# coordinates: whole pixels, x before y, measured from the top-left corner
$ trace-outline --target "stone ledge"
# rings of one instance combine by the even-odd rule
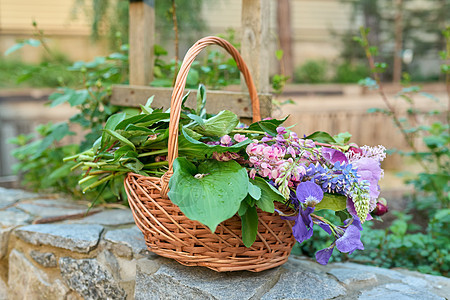
[[[303,257],[291,256],[285,265],[259,273],[241,272],[218,273],[205,268],[183,266],[172,260],[159,257],[147,251],[143,235],[135,225],[130,211],[118,209],[107,210],[78,220],[63,221],[59,223],[28,225],[41,216],[63,216],[76,211],[85,211],[87,206],[63,199],[51,199],[17,190],[7,190],[0,188],[0,264],[8,263],[9,267],[0,265],[0,300],[9,299],[41,298],[50,299],[217,299],[376,299],[445,299],[450,289],[450,278],[422,274],[400,269],[391,270],[351,263],[336,263],[323,266]],[[15,235],[22,242],[10,244],[11,235]],[[52,209],[46,212],[48,205],[52,205]],[[9,274],[1,274],[2,270],[6,270]],[[5,276],[9,277],[6,285]]]

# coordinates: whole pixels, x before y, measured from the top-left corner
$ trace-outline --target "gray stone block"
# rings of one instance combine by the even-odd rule
[[[135,226],[130,228],[111,230],[107,231],[103,238],[107,242],[108,248],[119,256],[126,257],[130,258],[137,255],[143,255],[148,253],[148,249],[146,245],[143,233]]]
[[[354,270],[343,268],[334,268],[326,272],[334,276],[341,282],[347,285],[349,285],[357,283],[374,284],[377,282],[377,278],[375,274],[371,272],[365,272],[361,270]]]
[[[73,259],[69,257],[64,257],[59,260],[61,274],[67,285],[69,286],[87,300],[92,299],[126,299],[126,295],[124,290],[119,285],[108,270],[100,265],[95,259]]]
[[[445,298],[436,295],[425,289],[417,288],[404,284],[400,283],[393,283],[382,286],[377,287],[368,291],[362,292],[358,299],[363,300],[381,300],[379,299],[388,300],[411,300],[415,299],[428,300],[445,300]]]
[[[24,199],[28,199],[38,197],[38,194],[35,194],[27,192],[22,190],[11,189],[1,188],[0,186],[0,209],[4,208],[8,206],[12,205],[17,202]]]
[[[395,270],[388,269],[371,266],[357,264],[355,263],[351,263],[348,262],[344,263],[334,263],[329,265],[330,267],[335,268],[344,268],[357,271],[373,273],[374,274],[383,276],[388,278],[401,281],[405,276],[399,272]]]
[[[97,225],[71,224],[38,224],[21,227],[15,230],[14,234],[24,241],[36,245],[48,245],[69,250],[74,252],[87,253],[96,247],[99,241],[100,235],[103,230],[103,226]]]
[[[57,266],[57,262],[56,257],[53,253],[47,252],[41,252],[32,250],[30,253],[31,258],[41,265],[48,268],[49,267],[55,267]]]
[[[294,271],[284,269],[286,270],[281,276],[277,284],[266,294],[262,298],[263,300],[286,299],[331,299],[340,296],[346,295],[346,290],[335,280],[330,278],[324,273],[319,275],[318,273],[307,271],[309,270]]]
[[[9,272],[8,276],[9,294],[10,299],[46,299],[50,300],[65,299],[65,297],[69,292],[68,287],[64,285],[64,283],[57,279],[52,282],[49,278],[46,273],[37,268],[21,253],[16,250],[12,250],[9,257]]]
[[[66,223],[73,223],[92,224],[96,224],[110,226],[116,226],[123,225],[134,224],[134,220],[131,211],[128,209],[108,209],[81,219],[67,221]]]
[[[71,200],[62,199],[56,200],[42,199],[32,200],[33,201],[21,202],[17,204],[16,203],[16,207],[34,216],[41,217],[52,217],[75,214],[86,213],[88,208],[84,205],[77,204]]]
[[[8,209],[6,210],[0,211],[0,228],[2,227],[17,226],[29,224],[32,220],[32,217],[24,212],[20,210],[16,209]]]
[[[279,277],[280,273],[280,268],[270,270],[258,273],[244,272],[234,272],[220,273],[201,267],[186,267],[166,259],[161,259],[162,264],[160,268],[156,271],[155,263],[144,259],[138,261],[136,275],[135,299],[214,299],[258,299],[273,286]]]

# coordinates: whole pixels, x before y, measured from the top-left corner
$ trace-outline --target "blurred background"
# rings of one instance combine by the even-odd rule
[[[384,145],[388,150],[388,158],[383,162],[384,178],[380,181],[382,197],[388,200],[390,213],[382,217],[386,222],[365,222],[363,242],[367,250],[362,254],[335,256],[335,260],[351,260],[386,267],[401,267],[432,274],[448,276],[450,261],[450,150],[449,108],[450,98],[450,0],[144,0],[145,4],[154,5],[154,23],[141,30],[154,29],[155,44],[151,61],[144,61],[153,70],[145,84],[155,87],[171,87],[180,61],[189,47],[203,36],[218,35],[230,41],[235,47],[243,49],[248,38],[245,26],[261,17],[260,27],[265,36],[262,48],[266,55],[258,65],[267,69],[267,84],[259,82],[259,91],[272,92],[272,117],[289,117],[285,123],[298,133],[308,135],[316,131],[325,131],[343,140],[351,137],[350,141],[359,145]],[[130,14],[139,1],[117,0],[0,0],[0,186],[24,188],[41,192],[66,193],[70,198],[90,200],[94,203],[127,202],[120,194],[123,187],[122,181],[116,183],[119,192],[107,190],[82,193],[78,184],[81,174],[72,172],[75,161],[63,162],[63,158],[88,149],[101,134],[104,123],[109,116],[122,109],[111,104],[113,85],[134,83],[128,67],[133,66],[129,35]],[[240,77],[236,65],[228,55],[213,47],[203,53],[194,63],[187,80],[187,87],[196,89],[201,82],[209,89],[241,90]],[[318,235],[294,249],[294,253],[311,256],[332,242],[321,230]],[[244,15],[242,8],[251,4],[261,8]],[[388,209],[381,198],[378,205],[382,215]]]
[[[276,103],[273,114],[277,117],[290,115],[288,122],[297,132],[307,134],[320,130],[335,134],[348,131],[353,134],[352,141],[358,144],[378,145],[382,144],[389,148],[406,150],[407,146],[400,133],[385,114],[367,112],[372,108],[384,108],[384,103],[376,92],[358,84],[358,81],[369,76],[370,72],[364,50],[353,37],[359,34],[359,26],[370,27],[369,42],[378,48],[378,60],[387,62],[382,76],[386,92],[394,97],[399,90],[402,72],[408,72],[410,82],[420,82],[425,93],[417,96],[418,109],[431,108],[445,110],[445,101],[437,102],[428,95],[446,100],[445,76],[439,68],[442,61],[438,53],[446,47],[441,33],[449,19],[449,0],[379,1],[356,0],[352,1],[336,0],[266,0],[271,9],[267,21],[269,29],[269,70]],[[18,161],[10,154],[18,145],[7,143],[7,139],[32,132],[40,123],[66,121],[77,111],[69,105],[45,107],[49,95],[58,87],[75,87],[80,84],[80,74],[69,67],[78,61],[88,62],[121,50],[128,43],[129,1],[119,0],[0,0],[0,175],[4,182],[16,181],[11,167]],[[155,38],[160,52],[156,52],[157,63],[163,63],[155,71],[154,86],[167,86],[167,70],[175,58],[180,59],[193,42],[205,35],[221,35],[239,46],[241,31],[241,16],[242,0],[176,1],[177,40],[174,31],[172,1],[155,0]],[[392,155],[383,166],[393,174],[405,167],[404,162],[398,155]],[[214,88],[236,89],[238,77],[232,76],[219,85],[206,78]],[[403,189],[402,180],[394,178],[385,180],[383,184],[393,189]],[[80,139],[69,135],[62,142],[70,143]],[[127,83],[126,73],[119,81]],[[277,85],[281,74],[282,88]]]

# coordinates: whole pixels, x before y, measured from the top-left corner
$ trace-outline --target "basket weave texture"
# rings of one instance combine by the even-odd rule
[[[174,203],[167,198],[169,178],[173,173],[172,165],[178,154],[178,129],[181,110],[181,103],[188,72],[195,58],[201,50],[210,45],[216,44],[228,51],[235,60],[246,82],[252,103],[253,115],[253,122],[260,120],[259,102],[256,90],[248,69],[238,51],[229,43],[225,40],[217,37],[207,37],[200,40],[189,49],[180,68],[173,91],[171,102],[171,112],[169,128],[168,157],[169,171],[160,178],[144,176],[133,173],[129,173],[125,180],[125,188],[130,206],[136,223],[143,233],[149,250],[159,255],[177,260],[181,264],[189,266],[203,266],[220,272],[245,270],[257,272],[278,266],[286,262],[295,242],[290,221],[282,220],[279,215],[267,213],[258,209],[258,231],[255,243],[249,248],[244,246],[241,236],[241,219],[236,215],[221,223],[213,234],[205,225],[186,217]]]

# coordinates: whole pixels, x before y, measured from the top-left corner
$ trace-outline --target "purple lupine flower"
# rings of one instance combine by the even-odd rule
[[[313,223],[312,219],[310,215],[314,210],[316,208],[312,207],[307,207],[304,211],[300,205],[300,208],[299,213],[292,228],[292,231],[295,238],[300,244],[304,241],[310,239],[313,234]]]
[[[277,133],[280,135],[286,134],[287,132],[285,128],[281,126],[280,126],[276,128]]]
[[[348,211],[352,216],[356,217],[357,215],[357,213],[352,198],[348,198],[347,201],[346,207]],[[367,216],[366,220],[371,220],[374,218],[369,214]]]
[[[344,153],[336,149],[323,147],[321,150],[322,150],[322,155],[325,159],[326,160],[332,164],[334,164],[337,162],[342,163],[340,164],[347,163],[348,163],[348,160]]]
[[[306,205],[306,206],[313,207],[319,203],[323,198],[323,192],[320,186],[313,182],[309,181],[305,182],[301,182],[297,187],[296,191],[298,200]]]
[[[332,254],[334,249],[334,245],[330,246],[330,247],[317,251],[315,255],[316,259],[317,262],[323,265],[326,265],[328,262]]]

